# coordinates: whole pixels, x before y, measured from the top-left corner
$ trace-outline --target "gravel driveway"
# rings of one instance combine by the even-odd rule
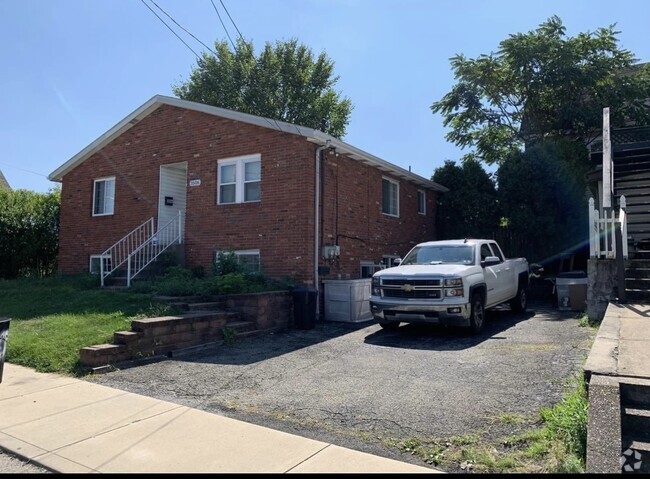
[[[88,379],[109,386],[154,397],[383,456],[418,463],[418,459],[387,445],[387,441],[401,441],[419,437],[452,438],[481,432],[496,436],[509,433],[513,426],[500,418],[515,416],[537,419],[539,408],[550,406],[561,399],[568,378],[579,370],[590,346],[592,334],[591,329],[578,327],[577,313],[562,313],[545,305],[537,307],[533,305],[525,315],[516,315],[507,310],[488,312],[486,328],[480,336],[471,336],[467,330],[427,326],[404,325],[395,331],[385,331],[372,322],[353,324],[326,322],[309,331],[296,330],[237,341],[229,345],[130,367]]]

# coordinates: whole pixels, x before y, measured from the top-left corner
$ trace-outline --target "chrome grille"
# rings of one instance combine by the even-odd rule
[[[441,290],[421,289],[415,289],[408,291],[400,289],[389,289],[387,288],[383,290],[383,296],[386,297],[396,298],[419,299],[439,299],[441,296]]]
[[[422,286],[439,287],[443,284],[441,279],[382,279],[382,286],[397,286],[410,285],[415,287],[418,286]]]

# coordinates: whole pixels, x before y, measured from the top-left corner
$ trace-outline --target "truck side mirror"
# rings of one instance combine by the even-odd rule
[[[392,263],[393,263],[394,266],[397,266],[401,264],[402,259],[400,258],[394,258]]]
[[[493,266],[498,264],[502,261],[496,256],[488,256],[484,259],[486,260],[481,261],[481,267],[485,268],[486,267]]]

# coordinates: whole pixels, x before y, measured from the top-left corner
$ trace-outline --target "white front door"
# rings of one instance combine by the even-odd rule
[[[187,182],[187,162],[166,165],[160,167],[159,200],[157,228],[158,231],[171,221],[177,218],[180,211],[182,220],[181,225],[181,231],[184,236],[186,204]]]

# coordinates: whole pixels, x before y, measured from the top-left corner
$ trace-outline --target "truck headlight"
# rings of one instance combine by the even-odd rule
[[[444,280],[444,286],[447,287],[451,287],[462,288],[463,284],[463,282],[462,278],[449,278]]]
[[[372,277],[372,285],[373,287],[381,285],[380,284],[380,278],[378,277]]]
[[[461,297],[465,294],[464,293],[463,289],[446,289],[444,294],[448,297]]]

